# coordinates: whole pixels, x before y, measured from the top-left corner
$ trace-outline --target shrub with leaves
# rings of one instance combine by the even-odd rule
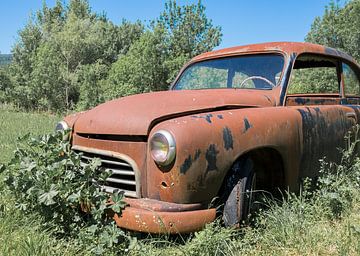
[[[125,206],[123,193],[115,193],[110,196],[102,190],[101,186],[112,173],[100,167],[100,159],[94,159],[88,163],[81,163],[81,154],[76,153],[70,149],[70,143],[62,140],[64,133],[58,132],[54,134],[44,135],[39,138],[30,138],[29,135],[21,138],[12,160],[5,166],[0,167],[6,184],[16,200],[16,206],[26,214],[30,212],[40,214],[44,228],[51,229],[58,238],[75,238],[79,245],[86,246],[93,252],[99,254],[112,249],[117,250],[128,246],[132,239],[116,226],[109,213],[111,210],[119,214]],[[109,196],[113,203],[109,205]]]

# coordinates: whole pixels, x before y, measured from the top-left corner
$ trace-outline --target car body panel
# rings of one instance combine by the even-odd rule
[[[272,106],[276,104],[273,90],[265,90],[221,89],[210,89],[208,90],[199,90],[171,91],[148,93],[130,96],[114,100],[98,106],[79,117],[75,125],[75,129],[77,133],[92,134],[133,135],[147,135],[153,124],[172,117],[182,115],[186,115],[210,111],[215,109]]]

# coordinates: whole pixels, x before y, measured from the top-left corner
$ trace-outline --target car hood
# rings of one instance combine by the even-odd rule
[[[174,117],[204,112],[208,112],[230,108],[256,107],[275,106],[276,103],[271,91],[267,91],[240,89],[211,89],[209,90],[195,90],[169,91],[140,94],[121,98],[104,103],[84,113],[76,120],[74,128],[76,133],[85,134],[131,135],[147,135],[152,126],[160,121]]]

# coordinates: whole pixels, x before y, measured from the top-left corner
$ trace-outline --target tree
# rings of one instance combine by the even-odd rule
[[[339,6],[338,2],[331,2],[329,6],[326,7],[324,15],[315,19],[311,27],[310,31],[307,35],[305,40],[309,42],[316,43],[339,49],[343,50],[352,56],[358,61],[360,61],[360,0],[353,0],[348,2],[342,7]]]
[[[164,64],[168,68],[167,86],[173,81],[181,67],[191,58],[197,55],[211,50],[220,44],[221,40],[221,28],[218,26],[213,27],[212,20],[207,18],[205,11],[206,9],[200,0],[195,4],[181,6],[177,5],[176,0],[170,0],[165,3],[165,9],[157,20],[153,24],[153,26],[165,29],[167,36],[167,57]]]
[[[11,92],[12,83],[8,74],[8,67],[0,67],[0,103],[3,103],[8,101],[7,96],[10,90]]]
[[[13,50],[14,59],[10,68],[11,80],[13,84],[10,97],[14,103],[20,107],[30,110],[34,109],[56,111],[64,111],[70,109],[85,109],[93,106],[106,99],[138,93],[166,89],[175,76],[182,65],[188,60],[199,53],[210,50],[220,43],[221,32],[219,27],[214,27],[205,14],[205,9],[200,0],[197,4],[178,6],[174,0],[170,0],[166,3],[164,12],[145,29],[141,22],[130,23],[124,20],[120,25],[116,25],[109,21],[106,16],[93,13],[87,0],[71,0],[65,5],[63,1],[57,0],[55,6],[50,8],[45,4],[20,32],[18,41]]]
[[[200,1],[196,4],[182,6],[178,6],[175,0],[169,0],[165,5],[165,9],[158,19],[152,22],[150,29],[139,38],[130,48],[127,54],[121,55],[116,63],[112,65],[108,78],[104,84],[105,97],[108,99],[138,93],[153,91],[163,90],[167,89],[184,63],[194,56],[206,51],[210,51],[221,42],[221,31],[220,27],[214,27],[211,20],[206,17],[205,8]]]
[[[79,89],[79,100],[77,104],[77,107],[79,110],[88,109],[95,106],[104,101],[104,97],[102,89],[101,83],[107,76],[109,67],[101,62],[97,62],[95,63],[81,66],[77,73],[77,81]]]
[[[11,97],[16,105],[28,109],[36,109],[56,111],[62,111],[75,108],[79,102],[78,108],[88,106],[94,106],[89,102],[85,102],[85,95],[88,95],[85,88],[93,89],[94,84],[99,85],[99,81],[108,75],[102,73],[108,70],[112,63],[116,61],[119,53],[126,53],[132,43],[140,38],[144,28],[140,22],[132,23],[124,21],[118,26],[107,20],[106,16],[92,13],[87,0],[71,0],[67,6],[62,5],[62,1],[58,0],[54,8],[49,8],[44,4],[42,10],[38,12],[36,17],[30,21],[19,34],[19,40],[13,50],[14,58],[11,71],[14,82],[14,88]],[[94,75],[85,71],[90,67],[97,69],[99,64],[106,66],[101,68],[101,75]],[[90,79],[98,79],[91,86],[89,83]]]
[[[165,37],[164,31],[160,29],[156,29],[155,31],[146,31],[130,48],[128,53],[120,56],[117,62],[112,65],[109,75],[104,88],[106,100],[122,96],[152,91],[162,89],[166,89],[168,71],[164,65],[166,56],[164,53],[166,46],[164,45]]]
[[[155,23],[155,26],[161,26],[166,30],[169,36],[169,50],[173,56],[186,55],[190,58],[204,52],[212,50],[214,47],[219,45],[221,41],[221,28],[217,26],[213,27],[211,19],[206,18],[205,7],[199,0],[197,4],[194,4],[182,6],[177,5],[176,0],[170,0],[165,3],[165,9]]]

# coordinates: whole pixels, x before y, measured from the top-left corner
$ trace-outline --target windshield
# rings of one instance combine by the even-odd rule
[[[189,66],[184,71],[173,87],[174,90],[185,90],[227,88],[265,89],[271,89],[279,83],[284,64],[284,60],[283,56],[276,54],[259,54],[255,55],[247,55],[202,61]]]

